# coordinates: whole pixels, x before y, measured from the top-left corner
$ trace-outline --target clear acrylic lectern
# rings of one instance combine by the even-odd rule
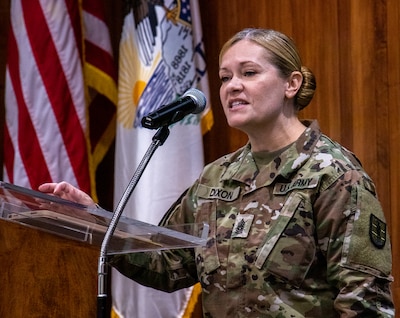
[[[99,280],[97,273],[100,250],[113,213],[96,207],[91,208],[39,192],[0,181],[0,261],[2,268],[0,272],[0,285],[2,289],[0,296],[0,317],[95,317],[99,312],[99,306],[96,302],[96,284]],[[107,254],[111,257],[116,254],[194,247],[205,245],[208,231],[208,224],[187,224],[172,228],[156,226],[121,216],[108,245]]]
[[[39,192],[0,181],[0,218],[32,227],[64,237],[100,247],[112,216],[111,212],[98,208],[88,207]],[[108,247],[108,255],[155,250],[159,250],[194,247],[204,245],[208,230],[207,225],[201,224],[185,224],[170,228],[157,226],[125,217],[121,217]]]

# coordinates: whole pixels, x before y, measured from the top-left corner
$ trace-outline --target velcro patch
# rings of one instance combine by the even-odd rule
[[[208,187],[204,185],[200,184],[196,192],[196,195],[202,198],[211,199],[218,199],[224,201],[232,201],[236,200],[239,196],[240,192],[240,187],[237,187],[232,189],[228,188],[212,187]]]
[[[234,228],[233,228],[231,237],[234,238],[247,238],[249,234],[254,217],[254,215],[250,214],[238,214],[238,215],[235,222]]]
[[[274,194],[281,194],[281,195],[285,194],[294,189],[309,189],[314,188],[318,185],[319,179],[318,177],[311,177],[307,178],[299,178],[294,180],[290,183],[277,183],[274,188]]]
[[[386,223],[381,220],[373,214],[371,214],[370,217],[369,234],[371,242],[378,248],[381,249],[385,246],[386,240]]]

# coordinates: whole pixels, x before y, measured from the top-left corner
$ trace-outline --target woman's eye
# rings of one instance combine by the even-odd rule
[[[247,71],[243,73],[245,74],[244,75],[247,77],[255,75],[257,73],[254,71]]]
[[[221,82],[227,82],[229,79],[229,77],[227,76],[221,76],[220,78]]]

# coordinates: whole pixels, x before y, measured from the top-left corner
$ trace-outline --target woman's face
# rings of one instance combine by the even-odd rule
[[[222,57],[220,66],[219,75],[221,80],[220,95],[221,102],[229,125],[248,133],[256,133],[261,129],[270,128],[287,112],[288,102],[286,96],[289,85],[288,79],[284,79],[280,74],[278,69],[270,63],[269,54],[264,48],[253,42],[246,40],[241,40],[228,49]],[[291,102],[290,107],[294,108]]]

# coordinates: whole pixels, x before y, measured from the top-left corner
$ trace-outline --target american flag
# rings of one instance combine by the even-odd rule
[[[117,103],[116,68],[114,64],[109,32],[104,17],[104,10],[99,0],[11,0],[6,77],[6,92],[5,96],[6,116],[4,151],[4,181],[34,189],[43,182],[56,182],[66,180],[95,197],[95,171],[109,147],[115,135],[115,107]]]

